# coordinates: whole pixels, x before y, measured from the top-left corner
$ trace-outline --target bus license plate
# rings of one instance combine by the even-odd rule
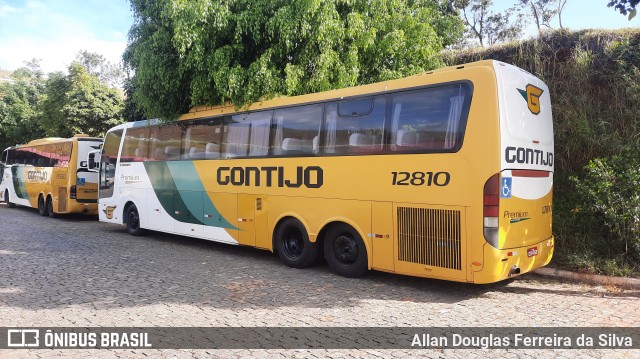
[[[537,247],[532,247],[534,248],[529,248],[527,251],[527,256],[529,257],[536,256],[538,253]]]

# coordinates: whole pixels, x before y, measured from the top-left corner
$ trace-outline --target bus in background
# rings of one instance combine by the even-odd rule
[[[544,266],[553,258],[554,242],[551,225],[554,145],[551,106],[548,88],[541,80],[516,67],[496,61],[481,61],[387,82],[260,102],[238,112],[233,106],[195,108],[173,123],[143,121],[118,125],[107,132],[100,162],[99,220],[126,225],[129,233],[139,236],[146,229],[275,251],[286,265],[299,268],[314,264],[322,254],[333,271],[348,277],[358,277],[370,269],[415,276],[476,283],[496,282]]]
[[[97,215],[98,177],[96,171],[89,171],[88,165],[86,161],[88,153],[100,148],[103,139],[90,137],[86,135],[77,135],[72,138],[48,138],[31,141],[27,144],[7,148],[2,153],[3,173],[0,185],[0,199],[12,207],[19,205],[37,208],[41,215],[54,217],[58,214],[79,213]]]

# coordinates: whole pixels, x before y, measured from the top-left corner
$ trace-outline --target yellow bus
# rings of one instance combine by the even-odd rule
[[[98,179],[97,173],[89,170],[86,160],[88,153],[99,148],[103,139],[90,137],[86,135],[77,135],[72,138],[49,138],[34,140],[25,145],[10,147],[3,151],[0,163],[3,175],[0,181],[0,199],[7,203],[10,208],[19,205],[37,208],[42,216],[54,217],[59,214],[79,213],[93,215],[97,215]]]
[[[551,261],[554,245],[551,224],[554,144],[549,90],[541,80],[519,68],[496,61],[480,61],[397,80],[301,96],[280,98],[256,103],[238,112],[233,106],[197,107],[170,124],[144,121],[120,125],[107,131],[100,162],[99,220],[126,225],[130,234],[138,235],[150,230],[260,248],[276,252],[285,264],[299,269],[313,264],[324,257],[333,271],[348,277],[357,277],[371,269],[399,274],[473,283],[495,282],[542,267]]]

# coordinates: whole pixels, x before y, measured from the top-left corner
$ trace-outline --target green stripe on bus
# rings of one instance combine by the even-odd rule
[[[153,162],[144,162],[145,168],[150,179],[154,190],[161,204],[167,213],[180,222],[210,225],[203,219],[204,212],[219,219],[216,223],[215,227],[238,229],[225,219],[213,204],[202,183],[195,167],[191,161]]]

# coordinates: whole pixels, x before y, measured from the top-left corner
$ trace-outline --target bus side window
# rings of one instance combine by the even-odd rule
[[[260,112],[237,114],[232,116],[224,126],[222,145],[222,158],[230,158],[250,156],[267,156],[269,149],[269,142],[272,111],[260,111]]]
[[[114,179],[119,149],[123,131],[121,130],[116,130],[107,133],[102,151],[99,176],[100,185],[99,190],[99,198],[108,198],[112,197],[114,190]]]
[[[456,84],[427,89],[405,92],[392,96],[391,152],[427,152],[450,151],[458,147],[464,131],[463,106],[468,93],[468,86],[461,84]]]
[[[324,140],[323,152],[327,154],[340,154],[379,153],[383,152],[384,129],[386,110],[386,98],[382,96],[353,100],[347,100],[329,104],[325,115]]]
[[[319,153],[319,139],[320,129],[323,107],[322,105],[308,105],[288,108],[277,110],[274,117],[275,129],[273,144],[273,154],[277,156],[296,155],[310,155]]]
[[[121,162],[141,162],[147,160],[148,156],[149,138],[150,128],[146,126],[142,127],[128,128],[127,130],[121,155]]]
[[[181,156],[181,128],[175,124],[165,124],[167,125],[153,126],[150,128],[149,159],[152,160],[158,161],[179,160]]]
[[[222,131],[222,118],[210,119],[196,121],[192,122],[187,125],[184,137],[182,143],[182,159],[188,160],[209,159],[218,159],[220,156],[220,143]]]

